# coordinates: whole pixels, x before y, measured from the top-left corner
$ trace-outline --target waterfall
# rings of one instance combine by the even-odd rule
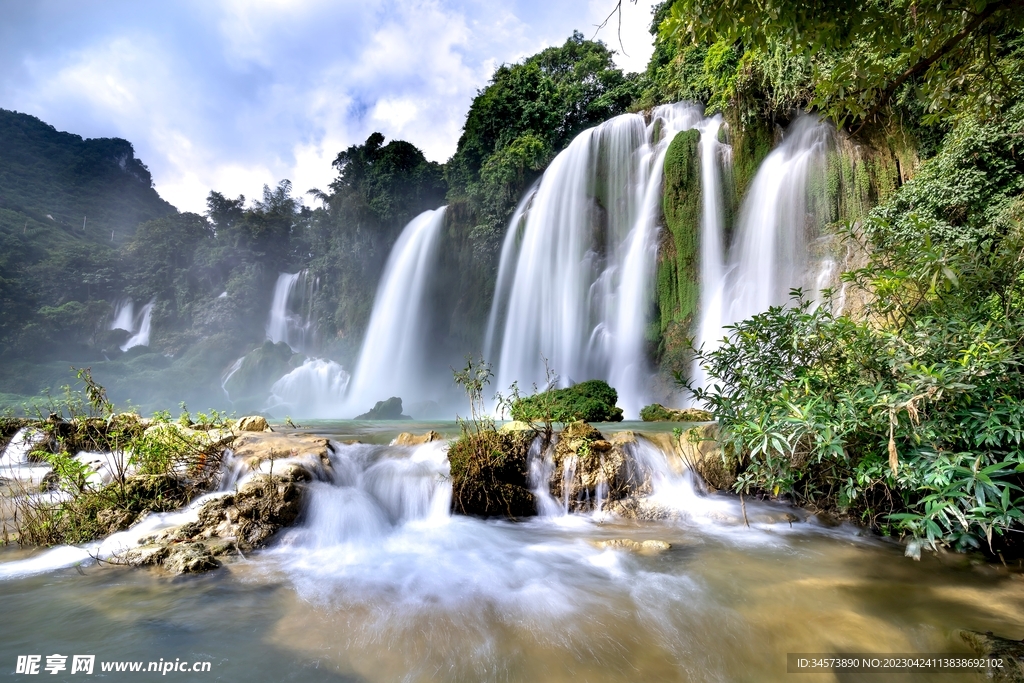
[[[280,273],[274,291],[266,329],[266,337],[274,343],[285,342],[296,352],[305,352],[312,346],[315,328],[312,312],[312,301],[318,284],[316,279],[308,276],[304,270],[297,273]]]
[[[701,122],[700,108],[689,103],[656,107],[649,124],[638,114],[621,115],[580,134],[550,165],[536,189],[517,210],[503,246],[497,292],[494,297],[485,348],[497,359],[497,387],[504,388],[517,381],[523,389],[546,383],[545,359],[564,387],[574,380],[607,379],[619,392],[619,403],[628,416],[635,416],[646,401],[649,370],[645,356],[645,334],[652,298],[664,155],[674,135]]]
[[[134,334],[120,347],[122,351],[126,351],[136,346],[149,346],[150,340],[150,331],[152,310],[155,304],[155,299],[144,306],[139,315],[133,323]]]
[[[346,411],[363,412],[380,400],[393,396],[399,396],[407,403],[431,398],[432,394],[425,369],[428,328],[427,291],[437,264],[437,251],[444,223],[445,207],[418,215],[406,225],[392,249],[378,287],[370,320],[363,342],[346,403]]]
[[[119,329],[130,332],[133,332],[134,310],[133,301],[130,299],[123,299],[116,305],[114,317],[109,327],[110,330]]]
[[[722,300],[724,293],[726,266],[725,261],[725,228],[724,205],[720,170],[723,166],[728,170],[731,149],[717,140],[722,121],[720,114],[710,119],[701,127],[700,150],[700,164],[702,195],[702,206],[700,230],[700,309],[703,313],[698,336],[717,335],[721,329]]]
[[[339,408],[343,401],[350,379],[348,373],[336,362],[323,359],[308,359],[302,365],[282,377],[273,384],[265,409],[279,414],[283,412],[306,418],[339,418]]]
[[[723,337],[725,326],[748,318],[773,306],[787,304],[790,299],[789,292],[797,286],[817,296],[821,281],[820,270],[829,268],[827,262],[815,268],[810,262],[808,244],[818,233],[819,221],[810,183],[823,175],[831,129],[815,117],[801,114],[790,126],[781,144],[767,156],[759,168],[740,210],[739,218],[719,296],[712,294],[707,280],[702,281],[702,299],[701,322],[698,329],[698,341],[706,350],[713,349]],[[707,251],[702,251],[702,278],[708,277],[705,267],[709,260]],[[698,366],[693,374],[698,385],[703,383],[703,373]],[[705,226],[709,209],[705,205]]]

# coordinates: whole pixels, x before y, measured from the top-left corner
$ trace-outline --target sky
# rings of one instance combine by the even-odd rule
[[[127,138],[152,172],[157,192],[181,210],[203,213],[210,189],[231,197],[260,198],[263,186],[288,178],[298,196],[313,188],[325,189],[335,175],[331,165],[338,152],[378,131],[388,139],[408,139],[434,161],[445,162],[455,150],[470,102],[500,64],[516,62],[549,46],[561,44],[576,30],[621,52],[615,62],[626,71],[643,71],[653,49],[648,29],[654,0],[623,1],[620,49],[615,16],[599,33],[596,28],[615,7],[615,0],[175,0],[152,2],[131,0],[0,0],[0,108],[31,114],[61,130],[87,137]]]

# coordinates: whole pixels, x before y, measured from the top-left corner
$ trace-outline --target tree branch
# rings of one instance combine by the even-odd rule
[[[908,79],[926,70],[933,64],[950,52],[994,14],[1004,9],[1022,4],[1021,0],[1000,0],[986,6],[984,10],[978,14],[958,33],[950,38],[936,51],[926,58],[920,60],[904,72],[887,86],[853,134],[857,135],[869,121],[873,119],[878,112]]]

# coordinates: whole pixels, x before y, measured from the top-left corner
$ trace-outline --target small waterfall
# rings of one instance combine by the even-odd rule
[[[134,307],[132,299],[123,299],[116,304],[114,317],[109,326],[109,330],[119,329],[130,332],[133,332],[134,312]]]
[[[288,411],[289,414],[306,418],[340,418],[339,413],[350,378],[341,365],[333,361],[322,359],[308,359],[301,366],[293,370],[276,381],[271,388],[271,394],[266,406],[266,410],[275,412]]]
[[[372,313],[359,356],[346,406],[347,411],[363,412],[378,401],[393,396],[401,397],[406,404],[431,398],[432,393],[427,381],[426,362],[428,310],[427,292],[432,274],[437,266],[437,251],[444,223],[445,207],[419,214],[405,227],[392,249],[379,284]]]
[[[717,334],[722,327],[721,312],[726,269],[725,258],[725,224],[720,169],[729,167],[730,148],[717,140],[722,121],[720,114],[705,122],[701,129],[700,152],[702,199],[700,255],[701,294],[700,309],[704,314],[701,321],[702,332],[706,328],[709,334]]]
[[[312,303],[318,284],[317,279],[308,276],[307,271],[303,270],[297,273],[280,273],[274,291],[266,329],[267,338],[275,343],[286,342],[295,352],[306,352],[312,347],[315,334],[315,326],[312,314]]]
[[[620,404],[628,416],[635,416],[647,400],[648,369],[645,356],[645,335],[652,299],[664,155],[674,135],[701,122],[700,109],[691,103],[656,107],[649,125],[637,114],[619,116],[580,134],[551,164],[539,184],[515,214],[504,244],[497,291],[493,303],[485,347],[497,359],[497,386],[503,388],[517,381],[523,388],[545,384],[545,358],[565,387],[571,380],[606,379],[619,391]]]
[[[137,319],[133,324],[134,334],[120,347],[123,352],[137,346],[149,346],[150,340],[150,333],[152,310],[155,304],[155,300],[152,300],[142,308]]]
[[[811,266],[808,245],[819,231],[819,218],[816,214],[816,199],[810,191],[810,181],[823,172],[832,130],[814,116],[802,115],[791,124],[781,144],[766,157],[759,169],[743,202],[719,297],[711,293],[706,283],[702,283],[702,316],[698,331],[698,340],[706,350],[713,349],[724,337],[724,326],[746,319],[771,307],[788,303],[790,290],[798,286],[817,295],[819,268]],[[702,372],[697,367],[694,374],[698,384],[702,384]],[[707,255],[702,251],[702,276],[707,277],[704,270]]]

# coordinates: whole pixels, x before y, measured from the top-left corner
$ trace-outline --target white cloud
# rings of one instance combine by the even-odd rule
[[[208,190],[259,197],[263,185],[290,178],[298,195],[313,187],[323,188],[335,177],[331,164],[338,152],[379,130],[389,139],[404,138],[421,148],[429,159],[443,162],[453,153],[471,100],[500,63],[517,61],[550,45],[560,44],[577,28],[589,37],[614,5],[610,0],[589,0],[586,4],[563,0],[508,0],[500,4],[482,0],[381,0],[377,2],[316,0],[231,0],[143,5],[117,0],[93,7],[66,0],[40,0],[17,19],[23,25],[5,35],[9,43],[0,53],[0,106],[30,113],[57,127],[89,137],[116,136],[129,139],[152,172],[160,194],[183,210],[203,211]],[[627,55],[617,55],[617,64],[631,70],[643,69],[652,47],[648,28],[653,0],[623,3],[622,37]],[[618,51],[615,19],[597,36]]]

